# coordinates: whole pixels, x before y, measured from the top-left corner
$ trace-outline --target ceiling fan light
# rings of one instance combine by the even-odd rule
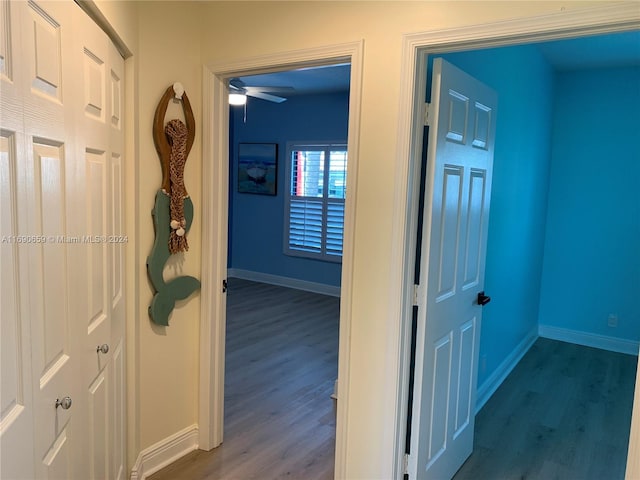
[[[245,94],[235,93],[230,93],[229,96],[229,104],[231,105],[238,106],[245,105],[247,101],[247,97]]]

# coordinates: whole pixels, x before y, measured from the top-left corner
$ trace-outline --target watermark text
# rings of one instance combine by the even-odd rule
[[[64,235],[3,235],[0,239],[0,244],[123,244],[128,242],[128,235],[80,235],[76,236]]]

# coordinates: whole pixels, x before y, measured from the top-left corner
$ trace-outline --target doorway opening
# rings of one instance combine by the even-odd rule
[[[325,139],[333,143],[339,140],[346,141],[350,174],[346,179],[346,194],[344,200],[344,221],[342,243],[342,269],[338,275],[340,300],[337,387],[340,392],[336,409],[335,462],[339,470],[344,463],[345,424],[348,389],[341,390],[340,385],[348,380],[349,344],[346,340],[349,336],[351,322],[349,309],[353,266],[353,237],[358,148],[357,142],[361,92],[362,42],[278,54],[221,65],[206,66],[204,93],[205,106],[204,125],[211,128],[212,134],[204,139],[204,158],[230,159],[229,146],[230,123],[228,107],[229,83],[233,79],[266,74],[349,63],[348,128],[348,139]],[[203,175],[221,188],[205,198],[203,206],[203,217],[211,219],[203,233],[203,245],[212,245],[203,251],[203,288],[201,338],[199,424],[211,426],[199,430],[199,448],[209,450],[221,444],[223,439],[224,385],[225,378],[226,296],[228,258],[227,251],[230,182],[229,162],[204,162]],[[254,118],[255,109],[248,103],[246,121],[248,125]],[[257,278],[253,280],[277,280],[287,276],[283,274]],[[272,134],[258,141],[262,144],[274,143]],[[273,196],[254,195],[266,201],[274,200]],[[284,184],[278,184],[275,191],[286,191]],[[318,285],[322,282],[306,280],[307,284]],[[292,139],[308,145],[308,139]],[[237,267],[236,276],[243,268]],[[332,183],[332,177],[324,183]],[[237,208],[232,215],[237,216]],[[284,203],[281,210],[284,216]],[[244,114],[241,122],[244,126]]]
[[[483,396],[485,397],[482,403],[487,400],[513,368],[535,340],[539,333],[537,314],[536,315],[535,323],[527,329],[523,329],[519,334],[522,339],[522,342],[516,345],[517,342],[514,342],[514,353],[508,361],[503,365],[499,365],[498,370],[503,369],[496,375],[484,375],[486,382],[484,386],[479,384],[481,388],[484,387]],[[456,52],[449,55],[445,53],[441,56],[447,57],[464,56],[464,53],[455,48],[447,49],[434,49],[424,53],[424,64],[421,66],[424,67],[425,71],[422,75],[426,75],[426,66],[428,60],[433,56],[440,56],[441,52]],[[546,220],[546,211],[543,210],[546,208],[546,202],[542,202],[545,204],[543,209],[535,214],[545,218]],[[540,251],[544,246],[544,231],[542,231],[542,240],[538,242]],[[500,122],[500,110],[506,106],[499,100],[498,117]],[[509,198],[503,190],[501,198],[504,200]],[[424,84],[420,83],[425,92],[428,90],[424,87],[426,84],[426,78]],[[514,43],[508,45],[512,46],[519,45],[524,46],[527,44],[518,44]],[[537,174],[543,176],[549,172],[540,172]],[[473,54],[479,50],[473,49],[474,50],[467,53]],[[480,364],[480,368],[482,368],[483,363],[481,357]],[[517,69],[517,66],[512,64],[511,68]],[[425,93],[419,91],[419,95],[423,95],[424,98]],[[593,50],[591,50],[592,54],[590,60],[593,60]],[[496,368],[495,361],[491,368]],[[637,352],[637,343],[635,349],[634,355]],[[518,188],[514,187],[518,196]],[[407,315],[407,324],[409,321],[409,315]],[[478,63],[485,63],[478,59]],[[461,68],[465,68],[465,64],[463,63]],[[538,266],[542,271],[542,265]],[[540,334],[542,335],[542,330],[540,327]],[[507,251],[503,249],[502,252],[504,253]],[[493,295],[493,291],[488,293]],[[493,325],[495,331],[497,327]],[[547,333],[543,336],[549,336]],[[527,193],[531,194],[534,192],[529,192]],[[493,207],[492,209],[492,217],[493,215]],[[471,71],[472,75],[475,72]],[[553,206],[548,207],[553,209]],[[534,120],[532,124],[536,123]],[[546,192],[539,192],[546,194]],[[482,353],[482,346],[481,348],[481,355]],[[539,39],[543,41],[543,38]],[[493,48],[496,45],[492,45]],[[426,57],[428,52],[428,58]],[[528,164],[529,162],[523,162]],[[491,237],[489,241],[491,243]],[[485,360],[485,366],[486,364],[486,358]],[[522,162],[520,166],[522,166]]]
[[[338,372],[338,352],[341,262],[344,208],[349,167],[347,147],[350,64],[341,64],[235,77],[230,80],[230,92],[246,94],[243,105],[230,106],[228,269],[226,315],[224,441],[211,458],[222,476],[239,477],[250,476],[266,469],[275,476],[287,473],[297,477],[333,478],[335,437],[335,388]]]

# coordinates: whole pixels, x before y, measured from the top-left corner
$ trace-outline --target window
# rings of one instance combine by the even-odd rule
[[[288,148],[287,171],[287,196],[285,204],[285,254],[319,259],[337,262],[341,262],[342,254],[344,215],[344,204],[346,192],[347,158],[346,144],[290,144]]]

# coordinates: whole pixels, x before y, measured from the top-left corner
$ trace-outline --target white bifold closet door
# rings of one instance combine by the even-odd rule
[[[0,420],[1,452],[0,477],[34,479],[119,479],[125,477],[125,419],[123,254],[126,241],[123,230],[123,99],[124,61],[105,33],[86,16],[74,2],[4,1],[0,2],[0,139],[1,309],[1,403]]]

